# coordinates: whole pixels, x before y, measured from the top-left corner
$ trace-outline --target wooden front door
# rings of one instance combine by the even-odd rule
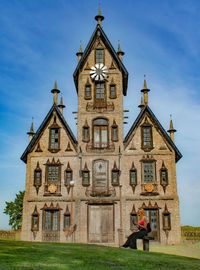
[[[113,242],[114,240],[114,207],[115,206],[107,204],[109,205],[89,205],[88,228],[88,238],[89,242],[96,243],[102,243]]]
[[[146,214],[147,218],[148,219],[151,226],[152,233],[151,231],[151,233],[153,237],[154,237],[156,241],[159,241],[160,239],[160,234],[159,217],[159,213],[158,209],[145,209]]]

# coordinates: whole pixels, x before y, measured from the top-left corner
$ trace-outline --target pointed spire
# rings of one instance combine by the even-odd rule
[[[151,90],[147,88],[146,75],[144,75],[144,79],[143,88],[141,91],[143,94],[143,102],[145,106],[148,105],[148,92]]]
[[[29,132],[27,132],[27,135],[29,135],[29,140],[30,142],[35,134],[34,129],[34,119],[32,116],[32,121],[31,126]]]
[[[104,21],[104,16],[102,16],[101,8],[100,3],[99,1],[98,10],[98,15],[95,16],[95,20],[97,21],[97,24],[101,26],[102,24],[103,19]]]
[[[124,51],[123,52],[120,45],[120,41],[118,39],[118,48],[117,53],[121,61],[123,60],[123,55],[125,54]]]
[[[65,105],[63,103],[63,98],[61,94],[60,103],[58,106],[58,107],[60,110],[63,115],[63,110],[65,107]]]
[[[51,93],[53,93],[53,101],[56,106],[58,102],[58,94],[60,93],[60,89],[59,91],[57,84],[57,81],[55,81],[53,89],[52,88]]]
[[[170,137],[174,143],[174,133],[178,130],[174,129],[172,118],[172,115],[170,115],[170,123],[168,133],[169,131]]]
[[[81,41],[80,40],[80,45],[79,50],[76,54],[78,62],[80,60],[83,54],[83,50]]]

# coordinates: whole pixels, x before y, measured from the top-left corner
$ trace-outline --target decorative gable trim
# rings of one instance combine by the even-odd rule
[[[114,60],[119,69],[121,70],[123,78],[123,93],[126,97],[127,92],[128,80],[128,72],[120,59],[117,53],[110,42],[100,25],[97,25],[93,33],[85,50],[75,70],[73,75],[76,88],[76,89],[78,93],[78,82],[79,72],[83,67],[90,52],[94,43],[99,36],[100,36],[107,49],[108,49]]]
[[[182,156],[182,155],[163,127],[159,121],[149,107],[150,106],[145,106],[140,112],[138,116],[128,132],[124,140],[124,148],[126,149],[130,143],[133,138],[135,131],[139,126],[146,114],[154,124],[154,128],[155,127],[159,130],[166,141],[171,147],[175,152],[176,162],[180,160]]]
[[[57,106],[54,104],[51,108],[47,115],[38,129],[35,135],[25,150],[21,157],[21,161],[22,159],[26,164],[27,160],[27,155],[32,151],[42,135],[44,130],[48,124],[53,114],[55,117],[55,112],[57,115],[57,116],[63,125],[72,145],[73,145],[74,148],[76,152],[77,150],[77,141],[69,126],[66,121],[64,117]]]

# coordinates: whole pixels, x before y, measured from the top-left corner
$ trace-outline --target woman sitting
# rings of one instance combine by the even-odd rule
[[[141,239],[145,236],[147,235],[147,218],[146,218],[144,209],[140,209],[138,212],[139,220],[137,224],[135,224],[137,228],[137,229],[133,231],[133,232],[128,238],[124,245],[121,247],[127,248],[129,247],[133,249],[137,249],[137,239]]]

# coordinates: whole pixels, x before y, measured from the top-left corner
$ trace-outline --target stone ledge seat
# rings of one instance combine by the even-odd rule
[[[154,237],[150,235],[147,234],[147,235],[142,238],[143,244],[143,250],[145,251],[149,251],[149,242],[150,240],[154,240]]]

